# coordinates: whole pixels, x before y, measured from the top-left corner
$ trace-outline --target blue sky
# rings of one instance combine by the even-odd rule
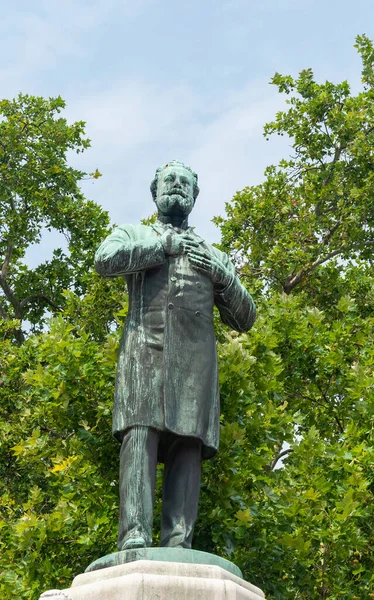
[[[318,79],[338,81],[346,78],[358,89],[360,78],[360,63],[353,45],[355,36],[362,33],[374,38],[374,2],[370,0],[261,0],[192,0],[188,2],[161,0],[18,0],[2,3],[0,27],[0,76],[2,97],[12,98],[19,92],[47,96],[61,95],[67,103],[66,117],[70,120],[85,120],[92,147],[84,155],[72,156],[72,162],[82,170],[93,171],[97,166],[104,175],[99,181],[84,183],[84,193],[108,210],[114,223],[137,222],[154,210],[148,187],[156,168],[173,158],[183,160],[198,172],[201,192],[190,220],[198,232],[212,242],[219,240],[219,232],[210,222],[213,215],[224,213],[224,205],[237,190],[260,182],[265,167],[288,153],[287,141],[275,138],[266,143],[262,136],[262,128],[284,105],[284,100],[268,82],[275,71],[296,75],[301,69],[312,67]],[[37,251],[38,258],[47,258],[56,239],[46,237]]]

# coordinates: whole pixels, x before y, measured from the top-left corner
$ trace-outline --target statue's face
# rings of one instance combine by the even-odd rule
[[[163,215],[169,215],[176,214],[187,217],[192,210],[194,205],[193,188],[193,177],[191,172],[182,167],[170,165],[165,167],[162,171],[158,181],[156,203],[159,210]]]

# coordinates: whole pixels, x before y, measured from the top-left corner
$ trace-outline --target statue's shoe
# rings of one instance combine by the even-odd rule
[[[145,548],[146,546],[146,542],[144,538],[139,536],[139,537],[130,538],[126,540],[122,546],[122,550],[127,550],[137,548]]]

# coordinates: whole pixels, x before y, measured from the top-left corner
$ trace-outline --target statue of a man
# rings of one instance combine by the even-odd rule
[[[125,276],[129,297],[129,309],[120,346],[116,379],[113,418],[113,435],[121,442],[120,459],[120,517],[118,541],[119,550],[151,546],[154,496],[157,461],[164,463],[161,546],[190,548],[197,513],[200,483],[201,461],[213,457],[217,451],[219,439],[219,399],[216,346],[213,324],[213,305],[217,306],[223,323],[240,332],[249,331],[255,319],[255,308],[252,298],[241,284],[231,263],[226,255],[203,240],[188,225],[188,218],[199,192],[196,173],[179,161],[172,161],[157,170],[150,189],[158,210],[158,220],[152,225],[123,225],[116,228],[101,245],[96,254],[96,270],[105,277]]]

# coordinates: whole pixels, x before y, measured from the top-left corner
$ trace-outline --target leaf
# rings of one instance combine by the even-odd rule
[[[313,500],[313,501],[317,500],[320,496],[320,492],[317,491],[312,488],[309,488],[304,494],[304,498],[308,500]]]
[[[95,171],[91,173],[90,174],[90,175],[93,179],[97,179],[101,177],[102,177],[102,173],[100,173],[98,169],[95,169]]]
[[[25,445],[23,440],[21,440],[19,444],[14,446],[11,448],[15,456],[18,456],[24,453],[25,449]]]
[[[241,510],[236,513],[236,515],[235,515],[238,520],[244,523],[248,523],[252,518],[252,516],[249,509],[244,509],[246,510]]]
[[[60,462],[60,459],[56,459],[56,463],[54,467],[48,471],[51,473],[55,473],[64,471],[68,468],[76,461],[78,457],[74,456],[65,459]]]

